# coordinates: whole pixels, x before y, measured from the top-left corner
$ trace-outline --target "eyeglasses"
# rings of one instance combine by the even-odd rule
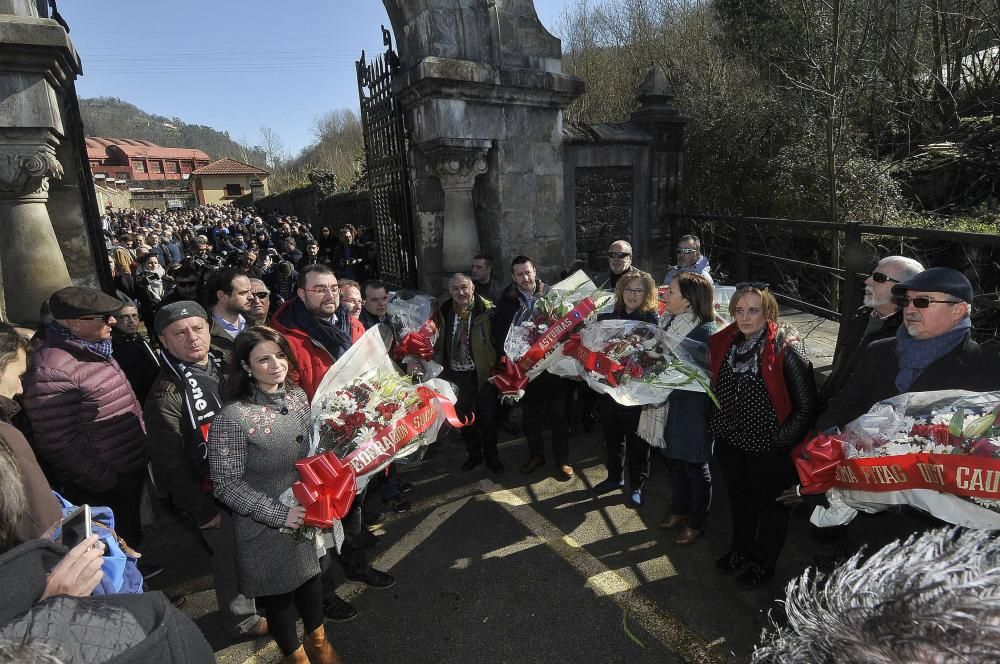
[[[941,303],[953,305],[961,303],[961,301],[947,300],[936,300],[926,297],[921,296],[912,298],[908,296],[899,296],[894,299],[900,308],[905,308],[911,304],[916,308],[921,309],[925,309],[934,303]]]
[[[303,289],[312,293],[325,296],[325,295],[337,293],[339,292],[339,285],[335,285],[330,287],[318,287]]]
[[[254,292],[250,294],[254,297],[261,300],[266,299],[269,297],[270,293],[266,291],[262,292]]]
[[[697,253],[697,249],[689,248],[682,248],[678,247],[675,253],[688,255],[689,254],[693,254]]]
[[[873,271],[870,276],[873,281],[877,283],[893,282],[894,283],[901,283],[899,280],[892,278],[885,274],[881,272],[877,271]]]
[[[134,319],[135,320],[139,320],[139,314],[120,314],[116,316],[117,319],[130,320]]]
[[[747,288],[753,288],[759,290],[766,290],[769,288],[769,284],[765,282],[757,281],[747,281],[735,284],[735,288],[739,290]]]
[[[642,295],[646,293],[646,289],[642,288],[625,288],[623,292],[633,295]]]
[[[630,257],[632,253],[626,252],[615,252],[611,251],[613,252],[608,252],[608,257],[612,259],[622,259]]]
[[[84,316],[78,317],[78,320],[91,321],[102,321],[107,324],[112,320],[116,318],[115,314],[106,314],[102,315]]]

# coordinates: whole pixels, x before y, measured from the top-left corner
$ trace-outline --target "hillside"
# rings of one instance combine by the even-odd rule
[[[264,152],[256,147],[242,146],[225,132],[204,125],[188,124],[177,118],[168,118],[148,113],[129,103],[113,97],[79,99],[82,118],[87,136],[110,138],[125,138],[149,141],[165,147],[185,147],[203,150],[213,158],[229,157],[264,168],[266,160]]]

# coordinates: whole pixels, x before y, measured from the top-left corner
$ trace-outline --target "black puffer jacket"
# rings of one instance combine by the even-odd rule
[[[28,640],[43,643],[53,649],[60,660],[68,664],[103,662],[110,664],[146,664],[152,662],[171,664],[207,664],[215,661],[212,649],[191,620],[178,611],[160,592],[79,598],[61,595],[38,601],[44,591],[48,571],[65,555],[66,549],[47,540],[38,539],[18,546],[0,556],[0,584],[4,589],[4,600],[0,605],[0,639],[15,641]]]
[[[819,395],[821,410],[843,389],[861,356],[868,346],[876,341],[893,338],[902,322],[902,313],[898,312],[882,320],[881,325],[866,336],[865,334],[872,319],[872,307],[860,307],[849,320],[841,325],[846,328],[842,342],[838,344],[829,376],[824,383]]]

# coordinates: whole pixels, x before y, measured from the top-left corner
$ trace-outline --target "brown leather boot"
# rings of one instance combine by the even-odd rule
[[[321,625],[314,631],[306,635],[304,645],[309,661],[313,664],[342,664],[342,661],[326,638],[324,625]]]
[[[309,664],[309,660],[304,649],[301,645],[299,648],[289,655],[284,658],[284,664]]]

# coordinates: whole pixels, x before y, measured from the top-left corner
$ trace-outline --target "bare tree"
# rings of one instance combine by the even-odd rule
[[[276,131],[268,126],[261,126],[259,131],[261,140],[260,148],[263,150],[268,165],[272,170],[278,168],[287,158],[287,154],[284,145]]]

